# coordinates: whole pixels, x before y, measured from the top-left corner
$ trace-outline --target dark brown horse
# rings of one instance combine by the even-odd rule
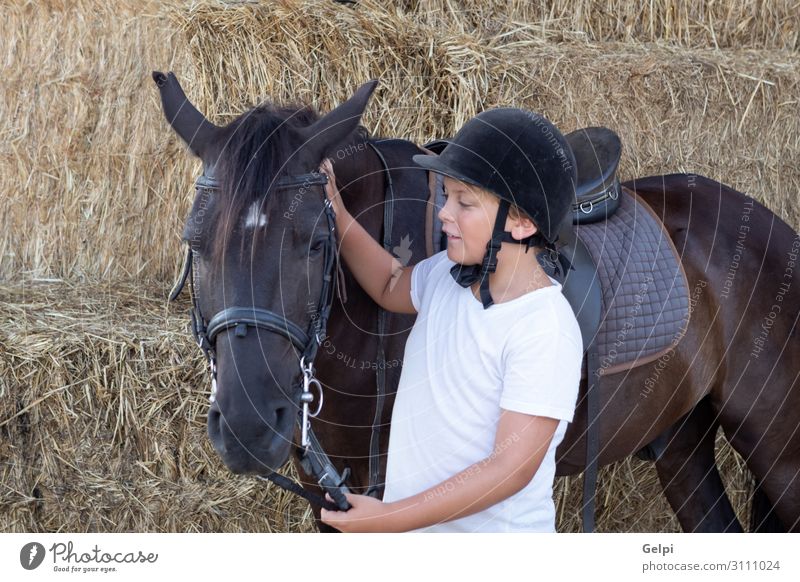
[[[664,490],[685,531],[740,531],[714,460],[714,439],[719,426],[758,480],[752,529],[794,531],[800,529],[800,408],[798,318],[800,311],[800,284],[794,280],[800,237],[761,204],[719,183],[698,176],[674,175],[635,180],[624,185],[645,200],[663,221],[682,259],[690,289],[699,289],[688,329],[661,373],[655,377],[650,364],[602,377],[599,386],[599,463],[612,463],[645,448],[655,461]],[[332,157],[345,206],[378,241],[384,237],[384,203],[388,177],[417,172],[410,158],[420,150],[407,142],[386,143],[382,149],[394,160],[389,174],[358,122],[374,86],[365,86],[336,110],[321,118],[306,107],[257,107],[225,127],[214,126],[187,101],[174,76],[154,73],[169,123],[204,163],[205,173],[221,184],[214,192],[200,187],[183,236],[193,250],[196,301],[199,311],[209,317],[233,305],[270,311],[301,329],[314,329],[319,298],[324,289],[322,247],[326,239],[325,194],[318,184],[279,186],[316,170],[324,156]],[[380,428],[381,469],[385,464],[390,417],[405,341],[414,317],[389,315],[383,334],[378,337],[378,309],[344,268],[344,283],[336,298],[314,362],[327,400],[313,428],[339,471],[349,466],[351,490],[362,493],[368,482],[371,428],[376,414],[376,376],[384,372],[389,391]],[[208,415],[208,436],[228,467],[236,473],[264,473],[284,466],[297,439],[294,424],[299,408],[300,348],[284,334],[230,326],[215,335],[216,393]],[[403,202],[394,207],[393,231],[407,236],[411,264],[424,258],[425,198],[408,192],[394,192]],[[586,388],[584,381],[576,415],[559,450],[558,475],[576,474],[585,468]],[[736,249],[743,207],[749,206],[746,249]],[[729,286],[732,256],[738,256],[734,287]],[[648,380],[648,396],[642,397],[642,385]],[[385,358],[378,355],[381,336]]]

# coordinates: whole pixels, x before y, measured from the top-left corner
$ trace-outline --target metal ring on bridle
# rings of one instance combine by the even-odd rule
[[[317,408],[313,413],[309,412],[309,416],[313,418],[317,417],[321,411],[323,404],[323,390],[321,384],[317,378],[311,378],[306,386],[316,385],[319,398]],[[310,390],[303,393],[305,394],[311,394]],[[308,403],[313,402],[313,395],[312,398]]]

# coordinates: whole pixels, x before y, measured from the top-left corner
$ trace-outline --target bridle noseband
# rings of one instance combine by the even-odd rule
[[[334,500],[335,505],[303,489],[297,484],[276,472],[263,477],[306,498],[311,502],[330,509],[348,510],[350,506],[345,497],[349,490],[344,484],[349,471],[339,475],[311,430],[310,419],[318,415],[322,406],[322,386],[315,376],[313,365],[318,349],[324,339],[334,296],[334,278],[336,271],[336,250],[335,215],[331,202],[325,196],[324,207],[328,230],[328,236],[324,243],[323,282],[319,301],[307,331],[283,316],[263,308],[234,306],[225,308],[206,320],[200,309],[194,282],[195,251],[188,244],[184,265],[179,278],[169,295],[170,301],[177,299],[188,279],[191,293],[191,327],[194,338],[208,361],[212,379],[211,403],[215,402],[217,385],[216,340],[219,335],[232,330],[237,337],[245,337],[251,327],[284,336],[300,354],[301,381],[295,392],[298,396],[298,405],[301,409],[297,420],[301,430],[301,449],[298,453],[301,465]],[[321,172],[287,176],[276,182],[274,189],[303,188],[327,185],[327,176]],[[198,193],[220,190],[219,182],[212,176],[204,174],[197,178],[195,186]],[[316,399],[311,386],[316,388],[318,395],[317,410],[312,414],[309,409]]]

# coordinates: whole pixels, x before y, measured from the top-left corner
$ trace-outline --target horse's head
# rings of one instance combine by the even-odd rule
[[[355,130],[376,82],[363,85],[353,97],[319,120],[309,108],[256,107],[222,128],[210,123],[187,99],[174,75],[156,72],[152,75],[160,90],[165,115],[174,130],[203,162],[204,170],[183,236],[190,250],[190,275],[194,298],[193,321],[202,348],[209,350],[216,381],[208,418],[208,435],[227,466],[236,473],[262,473],[279,468],[288,459],[301,398],[301,357],[313,358],[318,323],[325,320],[331,301],[335,251],[332,218],[323,189],[324,178],[315,173],[325,154]]]

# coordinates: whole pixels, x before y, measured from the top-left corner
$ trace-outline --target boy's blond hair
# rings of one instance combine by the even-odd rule
[[[519,220],[522,218],[527,218],[536,225],[536,222],[515,204],[509,202],[508,216],[514,220]],[[475,185],[464,183],[465,187],[466,187],[480,197],[486,197],[493,198],[499,201],[501,200],[497,195],[490,191]]]

